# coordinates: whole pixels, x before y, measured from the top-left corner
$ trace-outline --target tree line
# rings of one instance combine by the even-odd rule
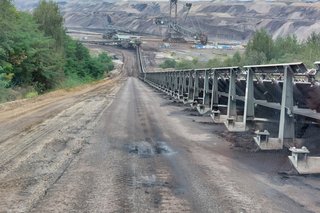
[[[159,66],[163,68],[187,69],[191,69],[199,67],[219,67],[232,66],[255,65],[273,63],[304,62],[308,67],[312,68],[315,61],[319,61],[320,57],[320,34],[313,33],[305,40],[299,42],[296,36],[277,37],[277,39],[273,40],[271,35],[266,30],[262,29],[255,32],[253,36],[247,44],[243,55],[237,52],[232,56],[224,58],[214,58],[205,63],[200,63],[197,59],[189,60],[182,60],[178,61],[173,59],[167,59]]]
[[[24,95],[21,91],[27,92],[31,90],[35,93],[39,94],[58,87],[70,84],[77,84],[101,78],[109,71],[113,69],[113,64],[111,59],[107,54],[103,53],[96,57],[92,57],[89,53],[88,49],[79,42],[72,39],[66,33],[63,24],[63,18],[56,2],[41,0],[37,8],[31,13],[18,11],[14,6],[11,0],[0,0],[0,98],[0,102],[14,99],[18,96]]]

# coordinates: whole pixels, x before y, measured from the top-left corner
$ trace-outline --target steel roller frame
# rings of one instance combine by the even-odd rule
[[[224,123],[229,131],[246,131],[256,121],[270,122],[270,120],[256,117],[255,107],[261,106],[280,111],[280,118],[278,130],[278,137],[272,139],[268,130],[257,130],[254,139],[261,150],[276,150],[283,149],[285,144],[293,154],[289,158],[292,164],[300,174],[320,173],[320,157],[308,157],[309,151],[306,147],[298,148],[289,146],[293,144],[295,137],[295,116],[301,116],[320,121],[320,113],[310,109],[299,108],[294,102],[294,84],[311,86],[315,83],[309,80],[315,78],[308,76],[308,70],[302,62],[293,63],[258,65],[243,66],[243,69],[236,67],[208,68],[209,69],[193,69],[157,72],[143,72],[143,78],[145,82],[171,96],[176,100],[184,103],[189,104],[201,114],[210,114],[215,121]],[[282,86],[280,94],[281,100],[277,102],[271,102],[267,100],[256,99],[255,94],[256,86],[260,81],[263,83],[273,81],[280,82]],[[238,115],[237,102],[243,102],[243,115]],[[245,89],[239,87],[238,83],[242,81],[245,82]],[[295,81],[300,77],[305,77],[310,81]],[[229,92],[219,90],[223,82],[226,85],[224,89]],[[265,79],[266,75],[276,77],[279,79]],[[315,63],[318,71],[320,70],[320,61]],[[227,104],[221,103],[221,98],[227,99]],[[226,108],[226,114],[222,114],[220,109]]]

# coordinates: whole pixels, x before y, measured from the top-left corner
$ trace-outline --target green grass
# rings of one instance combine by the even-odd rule
[[[37,91],[30,91],[32,92],[28,92],[25,96],[25,98],[29,99],[37,97],[39,95]]]
[[[85,78],[81,78],[76,75],[72,75],[68,77],[56,88],[61,89],[70,89],[74,87],[75,87],[92,82],[95,80],[89,77]]]

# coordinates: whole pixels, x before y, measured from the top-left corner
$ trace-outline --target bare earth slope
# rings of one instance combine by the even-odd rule
[[[180,22],[196,30],[201,29],[207,32],[212,39],[231,40],[235,40],[240,41],[248,39],[256,29],[264,28],[274,35],[274,37],[295,34],[300,39],[306,39],[313,31],[320,32],[319,22],[320,20],[320,3],[293,3],[289,4],[276,1],[272,2],[256,1],[251,3],[223,2],[194,2],[188,18],[185,23],[183,19],[187,15],[182,2],[179,5]],[[110,3],[98,1],[91,1],[81,2],[70,1],[61,5],[65,19],[67,28],[77,27],[81,28],[104,29],[108,26],[113,25],[127,28],[135,31],[158,34],[164,33],[153,22],[154,17],[166,15],[169,9],[167,2],[153,3],[155,2],[146,2],[130,3],[126,2]]]

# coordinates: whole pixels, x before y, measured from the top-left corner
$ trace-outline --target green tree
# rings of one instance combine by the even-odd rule
[[[313,64],[314,61],[319,61],[320,55],[320,33],[314,33],[316,32],[312,33],[302,45],[303,50],[302,50],[300,54],[302,59],[305,63],[310,65]]]
[[[207,63],[206,66],[209,67],[214,68],[221,67],[223,66],[223,62],[217,58],[212,58],[214,59],[210,59]]]
[[[65,74],[68,76],[77,76],[83,79],[98,79],[102,77],[104,73],[110,71],[114,68],[113,66],[112,59],[105,53],[100,54],[98,57],[94,58],[91,57],[89,52],[87,48],[83,46],[80,42],[72,40],[69,36],[65,36],[65,56],[66,60],[65,67]]]
[[[108,72],[114,69],[114,67],[111,57],[109,57],[106,53],[102,53],[97,57],[97,61],[102,65],[103,71]]]
[[[39,3],[38,7],[34,10],[33,14],[34,18],[39,25],[39,29],[44,32],[46,36],[48,36],[52,37],[55,41],[55,45],[57,49],[61,49],[63,46],[63,41],[65,33],[65,31],[63,25],[63,18],[60,12],[58,4],[52,1],[41,0]]]
[[[167,59],[159,66],[164,69],[169,68],[175,68],[177,63],[176,60],[172,59]]]
[[[242,58],[240,53],[239,52],[238,50],[234,55],[233,54],[232,60],[235,66],[236,65],[237,66],[241,66],[242,64]]]
[[[1,29],[0,36],[0,70],[1,80],[6,82],[7,87],[18,85],[42,85],[40,90],[48,89],[54,87],[55,83],[59,81],[63,76],[63,72],[61,62],[61,57],[57,55],[53,49],[53,40],[43,35],[31,15],[23,12],[18,12],[9,0],[0,0],[0,25]]]
[[[32,16],[26,13],[20,13],[16,25],[16,29],[11,36],[11,39],[14,45],[11,46],[12,50],[9,54],[9,62],[14,66],[13,73],[15,74],[13,79],[15,84],[19,84],[21,85],[26,84],[41,85],[41,89],[39,86],[39,92],[43,92],[44,90],[53,88],[56,84],[63,79],[63,66],[62,55],[56,52],[54,46],[54,42],[51,38],[46,37],[38,30],[37,25],[34,21]]]
[[[297,40],[296,36],[289,36],[285,37],[279,37],[274,41],[275,53],[274,57],[272,58],[279,58],[284,57],[282,56],[289,53],[291,54],[295,54],[299,52],[301,47]]]
[[[179,61],[176,65],[176,69],[192,69],[196,67],[195,61],[193,60],[183,60]]]
[[[54,88],[58,85],[62,85],[65,81],[74,80],[82,83],[82,82],[103,77],[105,72],[113,69],[112,59],[105,54],[96,57],[91,57],[88,50],[80,43],[73,40],[64,33],[63,26],[63,19],[61,15],[57,4],[51,1],[41,1],[38,8],[36,8],[33,15],[23,12],[17,11],[13,5],[11,0],[0,0],[0,97],[0,101],[14,100],[14,94],[18,93],[13,90],[16,86],[32,88],[35,93],[41,93]]]
[[[11,46],[13,43],[10,39],[11,34],[14,30],[14,23],[16,20],[17,16],[17,12],[13,5],[11,0],[0,0],[0,53],[0,74],[3,73],[9,73],[12,71],[13,67],[11,63],[9,63],[9,53],[13,51]]]
[[[254,59],[253,54],[258,54],[259,56],[263,55],[265,56],[267,61],[269,61],[275,57],[275,50],[274,43],[271,36],[263,29],[258,31],[257,31],[249,42],[248,42],[245,53],[247,57],[250,57],[250,60]],[[254,62],[257,64],[264,60],[258,60]]]
[[[264,52],[250,51],[250,53],[247,53],[246,57],[245,62],[247,65],[258,65],[268,63],[268,60]]]

